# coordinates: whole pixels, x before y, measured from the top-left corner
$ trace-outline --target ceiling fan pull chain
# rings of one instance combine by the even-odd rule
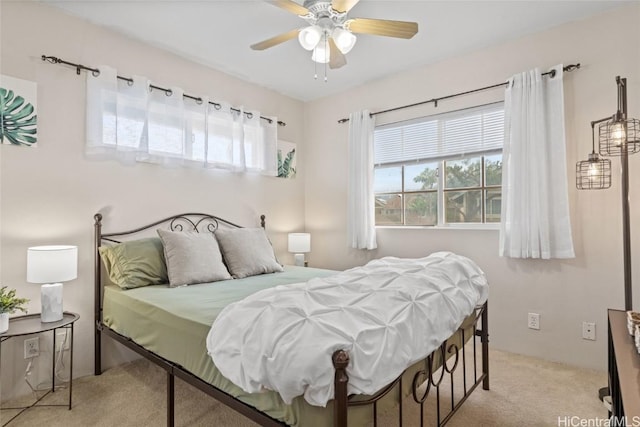
[[[314,63],[314,78],[316,81],[318,77],[317,68],[317,62],[313,61]]]
[[[328,43],[328,34],[326,30],[324,33],[324,39],[323,44],[325,48],[324,51],[324,81],[326,84],[328,80],[327,77],[327,71],[328,63],[330,59],[330,49]]]

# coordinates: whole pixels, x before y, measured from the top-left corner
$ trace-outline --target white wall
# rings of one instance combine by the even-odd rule
[[[278,256],[285,262],[292,262],[291,255],[286,252],[286,232],[304,230],[304,172],[292,180],[199,169],[166,169],[152,164],[138,164],[130,168],[114,162],[97,162],[84,160],[85,77],[78,77],[73,69],[42,62],[39,56],[46,54],[92,66],[107,64],[117,68],[122,75],[144,74],[160,85],[176,85],[193,95],[208,95],[214,100],[225,100],[236,106],[244,105],[285,121],[288,126],[279,128],[279,138],[298,143],[298,152],[303,152],[303,103],[188,61],[67,15],[57,9],[31,2],[1,2],[1,74],[38,82],[38,148],[0,146],[1,244],[0,283],[17,289],[19,295],[30,299],[29,312],[39,312],[39,286],[26,283],[26,251],[28,246],[58,243],[71,244],[79,246],[79,278],[64,285],[64,309],[81,314],[75,330],[76,342],[74,364],[75,376],[93,373],[93,312],[92,251],[93,215],[99,211],[105,215],[104,230],[120,230],[144,224],[172,214],[188,211],[210,212],[247,226],[258,226],[261,213],[267,214],[267,227]],[[2,398],[27,391],[22,378],[26,364],[22,357],[22,339],[14,339],[2,345]],[[41,355],[33,380],[35,384],[49,378],[49,353]],[[122,352],[110,346],[112,355]]]
[[[311,265],[319,267],[346,268],[383,256],[419,257],[440,250],[454,251],[474,259],[486,272],[490,281],[490,337],[492,345],[497,348],[602,370],[606,369],[606,308],[624,308],[622,266],[621,211],[618,160],[613,158],[614,186],[608,191],[576,191],[575,186],[575,162],[586,158],[591,149],[590,121],[614,114],[616,106],[616,74],[629,79],[629,115],[638,118],[640,113],[640,5],[636,3],[583,21],[572,23],[532,36],[369,83],[343,93],[306,104],[305,144],[307,148],[306,179],[306,228],[313,236],[313,251],[309,257]],[[581,70],[564,76],[565,87],[568,178],[576,259],[563,261],[516,260],[498,257],[498,230],[449,230],[422,228],[402,229],[378,228],[378,250],[368,252],[347,249],[346,240],[348,125],[336,121],[362,108],[376,111],[499,83],[514,74],[529,69],[577,62],[582,64]],[[501,100],[505,92],[499,89],[440,102],[438,109],[430,105],[377,116],[377,125]],[[634,185],[640,178],[640,157],[631,159],[631,205],[635,278],[640,278],[640,244],[640,202],[634,197],[639,189]],[[581,340],[582,320],[597,321],[597,342]],[[528,312],[541,313],[541,331],[528,330],[526,326]],[[640,287],[636,286],[635,307],[640,307]]]

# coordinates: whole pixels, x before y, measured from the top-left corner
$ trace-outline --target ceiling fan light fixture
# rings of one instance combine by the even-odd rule
[[[351,32],[340,27],[336,27],[332,33],[332,37],[337,46],[341,53],[346,54],[351,51],[357,41],[357,37]]]
[[[297,37],[300,44],[305,50],[312,51],[312,60],[317,64],[325,64],[325,82],[327,69],[338,69],[347,64],[345,55],[352,50],[357,40],[356,34],[363,34],[406,39],[412,38],[418,31],[418,23],[414,22],[379,19],[361,18],[348,18],[350,11],[361,0],[262,0],[265,2],[278,7],[294,14],[305,21],[307,25],[299,29],[294,29],[250,46],[254,50],[264,50],[288,41]]]
[[[305,28],[300,31],[298,37],[299,42],[301,46],[305,49],[310,51],[315,49],[322,37],[323,33],[322,29],[316,25],[312,25]]]
[[[324,64],[330,62],[330,51],[328,42],[326,39],[319,43],[318,43],[313,52],[312,56],[312,60],[318,63]]]

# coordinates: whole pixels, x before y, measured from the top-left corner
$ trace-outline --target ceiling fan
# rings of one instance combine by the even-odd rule
[[[413,22],[359,18],[348,18],[347,14],[360,0],[334,0],[330,1],[314,0],[307,0],[301,5],[291,0],[266,1],[273,5],[297,15],[307,22],[309,26],[299,29],[295,29],[252,45],[251,50],[264,50],[297,37],[302,47],[307,50],[312,51],[312,60],[318,63],[328,63],[331,69],[340,68],[346,64],[346,59],[344,55],[352,49],[356,41],[355,33],[410,39],[418,32],[418,24]]]

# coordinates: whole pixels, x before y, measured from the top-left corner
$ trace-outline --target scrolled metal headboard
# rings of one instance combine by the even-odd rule
[[[231,227],[242,228],[242,226],[214,215],[201,213],[186,213],[174,215],[137,228],[121,232],[101,233],[101,228],[102,214],[96,213],[94,217],[96,227],[99,227],[100,234],[96,236],[96,247],[100,246],[102,241],[107,241],[117,243],[121,242],[115,238],[139,233],[164,223],[168,223],[170,231],[191,231],[202,232],[200,231],[214,232],[218,229],[221,223]],[[261,227],[266,228],[265,215],[260,215]]]

